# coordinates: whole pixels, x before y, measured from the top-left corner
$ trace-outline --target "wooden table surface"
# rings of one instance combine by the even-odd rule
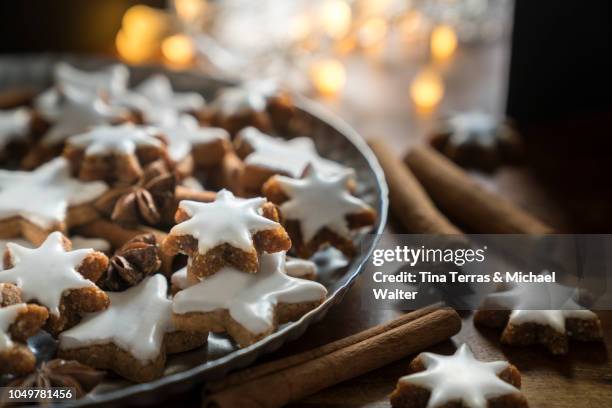
[[[327,105],[353,126],[365,137],[384,137],[400,155],[413,144],[422,142],[438,114],[478,108],[493,113],[500,113],[504,110],[507,58],[507,44],[503,42],[473,49],[461,49],[448,65],[440,69],[445,79],[446,96],[438,110],[427,115],[416,112],[410,107],[408,89],[415,70],[402,64],[363,60],[348,61],[349,80],[343,95],[337,100],[326,101]],[[469,343],[478,359],[506,359],[516,365],[522,373],[523,391],[532,407],[612,407],[612,364],[607,350],[612,350],[612,312],[600,312],[604,330],[605,344],[591,343],[572,343],[567,357],[553,357],[543,347],[510,348],[499,344],[500,331],[477,329],[472,322],[472,312],[462,314],[463,324],[462,331],[451,340],[431,348],[430,351],[451,354],[457,344]],[[410,357],[394,364],[337,385],[295,403],[290,407],[387,407],[389,394],[393,389],[398,378],[405,373]],[[362,282],[358,280],[341,304],[335,307],[324,320],[309,329],[302,338],[286,346],[276,354],[282,356],[313,347],[354,333],[394,317],[398,312],[390,310],[364,310],[360,304]],[[492,175],[472,174],[489,188],[498,192],[561,231],[570,231],[567,218],[561,205],[549,196],[525,166],[503,168]],[[391,218],[385,234],[406,232]]]

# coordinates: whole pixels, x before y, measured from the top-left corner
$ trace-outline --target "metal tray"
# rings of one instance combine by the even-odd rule
[[[347,262],[334,250],[326,250],[315,257],[319,271],[319,281],[327,287],[329,294],[324,303],[304,316],[298,321],[283,325],[277,332],[246,348],[239,349],[225,336],[211,335],[207,346],[195,351],[169,356],[164,377],[148,383],[136,384],[112,377],[101,384],[83,399],[66,403],[61,406],[79,406],[115,403],[128,403],[142,405],[158,402],[173,393],[183,392],[203,381],[220,378],[230,371],[250,365],[260,356],[278,349],[286,342],[300,337],[311,324],[322,319],[333,305],[339,303],[360,272],[371,253],[386,222],[388,205],[388,192],[383,172],[372,152],[358,134],[344,122],[311,100],[297,96],[296,101],[298,108],[299,127],[301,134],[312,137],[321,155],[355,168],[358,182],[356,194],[375,208],[378,214],[377,222],[372,231],[357,238],[360,251],[355,258]],[[66,61],[82,69],[95,69],[116,61],[94,57],[83,57],[72,55],[33,55],[0,57],[0,90],[21,85],[43,89],[50,85],[53,65],[59,61]],[[211,100],[216,90],[231,83],[226,80],[207,76],[195,72],[174,72],[158,66],[131,67],[131,79],[132,85],[152,74],[161,72],[168,76],[177,90],[200,92],[207,100]],[[33,338],[30,344],[41,359],[50,358],[56,343],[48,336],[43,335]]]

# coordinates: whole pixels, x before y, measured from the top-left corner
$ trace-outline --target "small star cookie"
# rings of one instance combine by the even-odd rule
[[[352,172],[330,176],[325,175],[315,168],[309,167],[303,179],[296,179],[283,176],[274,176],[265,183],[262,192],[271,201],[279,205],[281,218],[292,240],[294,250],[300,257],[308,258],[324,245],[329,244],[339,249],[347,256],[353,256],[355,248],[351,238],[351,230],[374,224],[376,217],[375,211],[364,202],[350,193],[348,186],[352,176]]]
[[[76,360],[95,368],[112,370],[121,376],[135,382],[146,382],[161,377],[165,368],[166,354],[186,351],[205,344],[208,333],[193,333],[177,330],[171,321],[172,301],[168,299],[166,278],[158,274],[147,278],[137,285],[122,292],[109,292],[110,307],[104,311],[88,315],[76,326],[60,334],[59,355],[63,358]]]
[[[10,238],[22,235],[30,241],[36,243],[42,242],[50,232],[56,230],[65,231],[70,227],[80,225],[94,220],[100,216],[91,204],[107,190],[107,184],[100,182],[81,182],[71,177],[69,163],[63,158],[57,158],[30,172],[0,170],[0,238]]]
[[[190,257],[189,270],[194,276],[205,277],[213,274],[229,263],[242,271],[257,273],[259,254],[265,251],[269,253],[289,250],[291,242],[285,230],[278,222],[278,217],[275,206],[263,198],[244,199],[235,197],[230,191],[223,190],[218,193],[214,202],[202,203],[191,201],[181,201],[175,217],[178,224],[172,228],[168,236],[163,243],[163,249],[168,255],[185,254]]]
[[[193,158],[195,166],[208,168],[216,165],[220,163],[225,153],[230,150],[229,141],[229,134],[223,128],[205,127],[201,127],[195,117],[187,114],[182,114],[172,121],[159,125],[158,128],[167,136],[168,146],[168,152],[170,159],[177,163],[181,162],[191,155]]]
[[[14,141],[26,142],[31,129],[32,114],[30,110],[23,107],[7,110],[0,110],[0,151]]]
[[[522,283],[513,285],[510,289],[488,295],[480,309],[476,313],[474,317],[474,323],[478,325],[496,328],[504,328],[501,339],[502,343],[518,346],[536,344],[544,344],[552,354],[567,354],[569,347],[569,338],[584,341],[599,341],[603,339],[603,333],[601,323],[597,315],[576,303],[579,293],[578,289],[555,283]]]
[[[83,181],[103,180],[111,182],[117,181],[130,184],[142,174],[142,166],[159,159],[164,159],[167,153],[165,143],[160,139],[157,129],[129,124],[124,124],[119,126],[97,126],[84,133],[70,137],[67,141],[64,155],[70,162],[74,172]]]
[[[446,356],[429,353],[422,353],[410,363],[411,374],[400,378],[395,389],[390,397],[391,405],[395,408],[433,408],[455,406],[470,408],[520,407],[525,408],[529,405],[519,390],[520,384],[520,374],[514,366],[505,361],[483,362],[476,359],[467,345],[463,344],[452,356]]]
[[[27,339],[37,333],[48,317],[48,313],[46,309],[38,305],[21,303],[0,306],[0,374],[24,375],[35,370],[36,359],[32,352],[25,343]],[[0,297],[4,291],[3,284],[0,284]]]
[[[299,319],[303,315],[321,304],[327,292],[324,286],[316,282],[290,277],[285,270],[285,251],[272,254],[261,254],[258,273],[249,274],[232,267],[224,267],[214,275],[180,291],[175,296],[173,302],[173,321],[178,329],[200,332],[227,332],[241,348],[250,345],[274,332],[280,324]]]
[[[107,308],[109,300],[105,293],[94,284],[108,267],[108,259],[104,254],[88,249],[84,249],[71,251],[71,243],[59,231],[50,234],[40,247],[34,249],[23,247],[13,243],[8,243],[4,258],[4,270],[0,271],[0,283],[10,283],[20,289],[20,299],[26,302],[35,302],[48,309],[50,315],[45,328],[55,335],[77,323],[85,313],[95,312]]]
[[[494,116],[478,111],[473,111],[455,114],[444,120],[432,138],[431,143],[435,148],[460,165],[467,167],[473,167],[488,171],[493,171],[500,165],[506,162],[516,161],[520,156],[523,149],[522,142],[517,131],[509,121],[499,119]]]
[[[303,176],[308,164],[326,176],[341,174],[345,173],[348,169],[338,163],[324,158],[319,155],[312,139],[305,137],[298,137],[288,140],[275,137],[265,134],[254,128],[250,127],[239,132],[235,141],[236,152],[244,161],[244,169],[240,177],[243,188],[248,193],[259,193],[263,185],[268,178],[276,174],[297,178]]]

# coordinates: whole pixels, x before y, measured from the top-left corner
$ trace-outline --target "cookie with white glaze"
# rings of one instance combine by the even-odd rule
[[[173,298],[173,321],[178,329],[201,332],[226,332],[241,347],[246,347],[264,338],[275,331],[280,324],[296,320],[323,302],[327,292],[324,286],[316,282],[290,277],[285,270],[285,252],[271,254],[262,254],[258,272],[249,274],[232,267],[224,267],[214,275],[178,292]]]
[[[67,140],[64,155],[70,163],[74,174],[84,181],[103,180],[109,182],[118,182],[129,184],[138,178],[142,173],[142,167],[156,160],[167,158],[166,145],[158,129],[128,124],[117,126],[97,126],[84,133],[72,136]]]
[[[295,257],[287,256],[285,267],[286,272],[290,277],[316,281],[318,274],[317,269],[317,265],[313,262],[309,260],[297,258]]]
[[[552,354],[561,355],[566,354],[569,350],[569,340],[573,339],[581,341],[601,341],[603,337],[603,330],[598,316],[593,312],[586,309],[577,302],[580,294],[579,289],[557,283],[522,283],[512,285],[500,291],[488,295],[474,317],[474,324],[482,326],[496,328],[503,328],[501,339],[502,343],[514,346],[524,346],[536,344],[543,344]]]
[[[295,112],[295,107],[290,94],[282,89],[274,80],[261,80],[259,81],[249,81],[236,86],[221,89],[207,110],[205,120],[212,125],[224,128],[232,135],[236,135],[241,129],[251,126],[270,133],[273,129],[282,130],[286,129]]]
[[[57,230],[65,232],[68,228],[84,224],[99,218],[99,214],[93,206],[93,202],[103,194],[108,188],[104,182],[82,182],[72,177],[69,163],[63,158],[57,158],[30,172],[0,170],[0,238],[10,238],[22,236],[36,244],[41,243],[50,232]]]
[[[324,158],[319,155],[312,139],[307,137],[297,137],[287,140],[269,135],[251,127],[239,132],[234,142],[237,153],[244,162],[244,168],[240,176],[241,183],[246,193],[251,194],[259,194],[264,183],[273,175],[284,175],[289,177],[298,178],[302,176],[308,165],[313,167],[324,175],[336,175],[345,173],[348,169],[340,164]]]
[[[32,352],[25,343],[28,337],[32,336],[38,332],[45,322],[48,316],[47,310],[43,307],[33,304],[20,303],[20,301],[9,304],[3,304],[0,308],[0,374],[24,375],[35,370],[36,358]],[[3,285],[0,283],[0,297],[4,291]]]
[[[231,149],[228,132],[222,128],[212,127],[202,127],[194,116],[183,114],[175,117],[157,126],[167,136],[169,158],[176,163],[181,163],[188,159],[192,159],[194,168],[208,168],[218,165],[222,160],[225,153]]]
[[[165,278],[159,274],[147,278],[137,285],[122,292],[108,292],[110,306],[106,310],[88,315],[77,325],[59,335],[59,357],[67,359],[73,359],[95,368],[108,369],[129,380],[136,382],[144,382],[151,381],[163,375],[167,354],[186,351],[205,344],[208,333],[196,333],[177,330],[171,320],[172,302],[167,295],[167,283]]]
[[[528,406],[526,399],[519,391],[521,384],[520,374],[516,367],[504,361],[484,362],[476,359],[467,345],[463,344],[452,356],[447,356],[430,353],[422,353],[411,362],[409,369],[410,374],[400,378],[390,398],[391,405],[395,408],[448,408],[453,407],[476,408],[524,408]]]
[[[299,179],[282,176],[274,176],[265,183],[262,189],[264,195],[271,201],[278,205],[282,221],[293,242],[293,249],[299,257],[308,258],[325,245],[331,245],[342,251],[346,256],[352,256],[355,252],[355,247],[352,241],[352,231],[367,226],[373,225],[376,219],[376,213],[372,208],[360,199],[352,195],[349,189],[349,184],[352,178],[352,172],[346,172],[336,175],[327,176],[314,167],[309,167],[303,178]]]
[[[27,149],[29,144],[33,142],[32,136],[34,123],[34,116],[31,110],[25,107],[19,107],[14,109],[0,110],[0,162],[5,162],[23,154]]]
[[[177,223],[162,244],[164,252],[169,255],[184,254],[190,257],[189,270],[192,274],[200,278],[212,275],[226,265],[232,265],[245,272],[257,273],[260,254],[264,251],[270,253],[289,250],[291,242],[285,230],[278,222],[278,216],[275,206],[262,197],[247,199],[237,198],[230,191],[222,190],[217,194],[214,202],[202,203],[191,201],[181,201],[175,217]]]
[[[25,302],[34,302],[46,308],[49,312],[49,318],[45,326],[48,331],[55,335],[77,323],[84,314],[103,310],[108,306],[109,300],[105,293],[94,284],[108,267],[108,258],[103,254],[90,249],[71,250],[71,242],[59,232],[54,232],[37,248],[29,248],[8,242],[4,257],[4,270],[0,271],[0,283],[11,284],[19,289],[21,299]]]

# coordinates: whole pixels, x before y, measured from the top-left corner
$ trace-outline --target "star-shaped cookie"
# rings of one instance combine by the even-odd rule
[[[70,137],[67,141],[64,155],[71,163],[73,170],[81,180],[105,180],[111,182],[118,181],[128,183],[133,181],[142,174],[142,166],[153,161],[165,158],[166,152],[166,147],[164,143],[158,136],[159,131],[153,128],[128,124],[117,126],[110,126],[104,125],[93,127],[87,132]]]
[[[517,387],[520,387],[520,375],[515,367],[504,361],[483,362],[476,359],[467,345],[463,344],[452,356],[447,356],[430,353],[421,353],[411,364],[411,370],[417,372],[400,378],[396,388],[391,397],[391,403],[394,408],[407,406],[432,408],[448,406],[454,404],[471,408],[485,408],[497,401],[506,403],[508,407],[527,407],[527,403]]]
[[[341,250],[349,256],[355,251],[351,238],[351,230],[373,224],[376,217],[374,210],[360,199],[351,194],[348,187],[354,173],[348,171],[335,175],[327,176],[314,167],[309,167],[303,178],[297,179],[278,175],[270,178],[263,188],[263,192],[266,197],[279,206],[282,219],[294,244],[294,249],[300,257],[308,258],[324,244],[330,244]]]
[[[201,127],[195,117],[187,114],[183,114],[176,117],[176,119],[158,126],[167,137],[169,157],[175,162],[180,162],[192,154],[197,167],[209,167],[220,163],[226,150],[228,150],[229,138],[229,134],[223,128],[207,127]]]
[[[25,141],[30,132],[32,117],[30,110],[22,107],[9,110],[0,110],[0,152],[10,143],[14,141]]]
[[[109,264],[106,256],[91,249],[70,250],[71,244],[59,231],[50,234],[40,247],[34,249],[23,247],[13,243],[8,243],[5,255],[5,269],[0,272],[0,283],[11,283],[19,288],[23,302],[34,301],[48,309],[50,316],[46,326],[54,335],[75,324],[83,314],[102,310],[108,306],[108,297],[91,280],[97,280]]]
[[[554,283],[525,283],[513,284],[510,289],[488,295],[480,308],[475,315],[474,320],[475,324],[490,327],[503,327],[502,342],[511,345],[518,345],[543,344],[554,354],[567,354],[569,346],[569,338],[585,341],[594,341],[603,339],[601,323],[597,315],[581,306],[576,301],[580,294],[577,288]]]
[[[319,305],[326,296],[327,291],[323,285],[307,280],[290,277],[285,270],[285,252],[261,255],[259,272],[253,274],[249,274],[232,267],[225,267],[214,275],[177,293],[173,301],[173,321],[180,330],[226,332],[242,347],[247,346],[261,339],[275,331],[279,324],[298,319],[304,314]]]
[[[23,235],[29,240],[36,243],[41,242],[48,233],[54,230],[66,231],[67,227],[91,221],[99,216],[90,203],[103,194],[107,189],[106,183],[98,182],[84,183],[71,177],[69,163],[63,158],[57,158],[30,172],[0,170],[0,229],[0,237],[7,238]]]
[[[35,334],[41,328],[48,316],[46,309],[37,305],[22,303],[16,303],[0,307],[0,375],[5,374],[21,375],[26,374],[34,370],[36,362],[36,359],[32,352],[25,344],[26,339]],[[4,293],[0,285],[0,296]]]
[[[109,292],[110,307],[104,311],[87,316],[76,326],[60,335],[59,355],[63,358],[77,360],[96,368],[109,369],[130,380],[137,382],[150,381],[161,376],[165,367],[166,353],[185,351],[199,346],[205,343],[208,333],[199,334],[177,331],[171,321],[172,301],[168,299],[166,278],[158,274],[147,278],[137,285],[122,292]]]
[[[263,251],[270,253],[289,250],[291,242],[285,230],[278,222],[276,208],[264,198],[240,199],[225,189],[218,193],[214,202],[204,203],[189,201],[181,201],[176,215],[177,225],[173,227],[163,244],[164,250],[170,255],[184,253],[190,257],[189,269],[195,276],[204,277],[214,273],[226,264],[231,264],[242,270],[253,273],[257,271],[259,254]]]

